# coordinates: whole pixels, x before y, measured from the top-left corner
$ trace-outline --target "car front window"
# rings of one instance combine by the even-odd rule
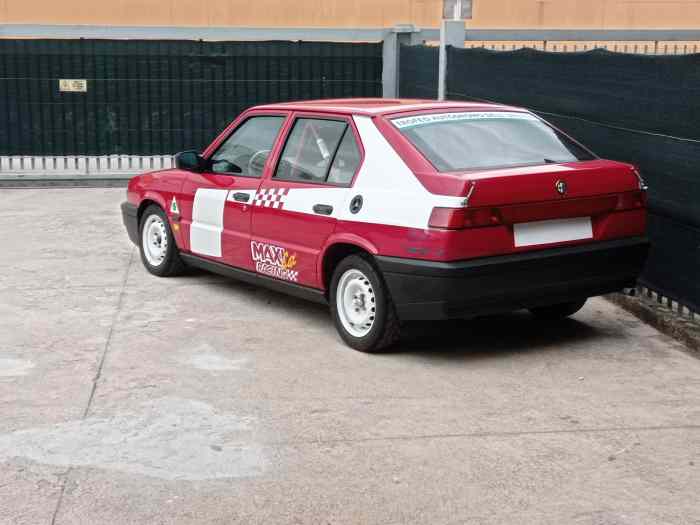
[[[265,163],[285,118],[281,116],[253,116],[241,124],[222,144],[210,159],[212,172],[236,174],[251,177],[261,177]]]
[[[532,114],[521,112],[464,112],[425,114],[391,119],[393,124],[428,160],[439,171],[452,171],[486,169],[525,165],[572,162],[596,158],[592,154]]]

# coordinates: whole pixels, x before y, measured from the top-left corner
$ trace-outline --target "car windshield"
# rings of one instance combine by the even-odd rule
[[[592,154],[532,114],[520,112],[456,112],[452,113],[426,114],[392,119],[393,125],[440,171],[457,171],[591,160],[595,158]]]

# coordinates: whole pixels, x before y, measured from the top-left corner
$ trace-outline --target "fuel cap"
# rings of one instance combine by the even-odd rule
[[[349,207],[350,211],[352,214],[356,214],[361,210],[363,203],[363,199],[361,195],[356,195],[352,200]]]

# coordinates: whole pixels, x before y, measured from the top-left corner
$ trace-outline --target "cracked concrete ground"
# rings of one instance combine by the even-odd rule
[[[535,323],[525,312],[475,321],[413,325],[393,354],[371,356],[351,351],[339,341],[325,308],[205,273],[161,280],[146,273],[122,226],[118,206],[124,197],[124,189],[0,189],[0,524],[136,523],[563,524],[700,524],[700,361],[683,351],[682,346],[604,300],[594,299],[572,319],[557,324]]]

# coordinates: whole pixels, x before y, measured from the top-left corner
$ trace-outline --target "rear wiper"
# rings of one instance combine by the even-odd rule
[[[548,164],[556,164],[560,162],[552,159],[546,158],[544,158],[543,161]]]

